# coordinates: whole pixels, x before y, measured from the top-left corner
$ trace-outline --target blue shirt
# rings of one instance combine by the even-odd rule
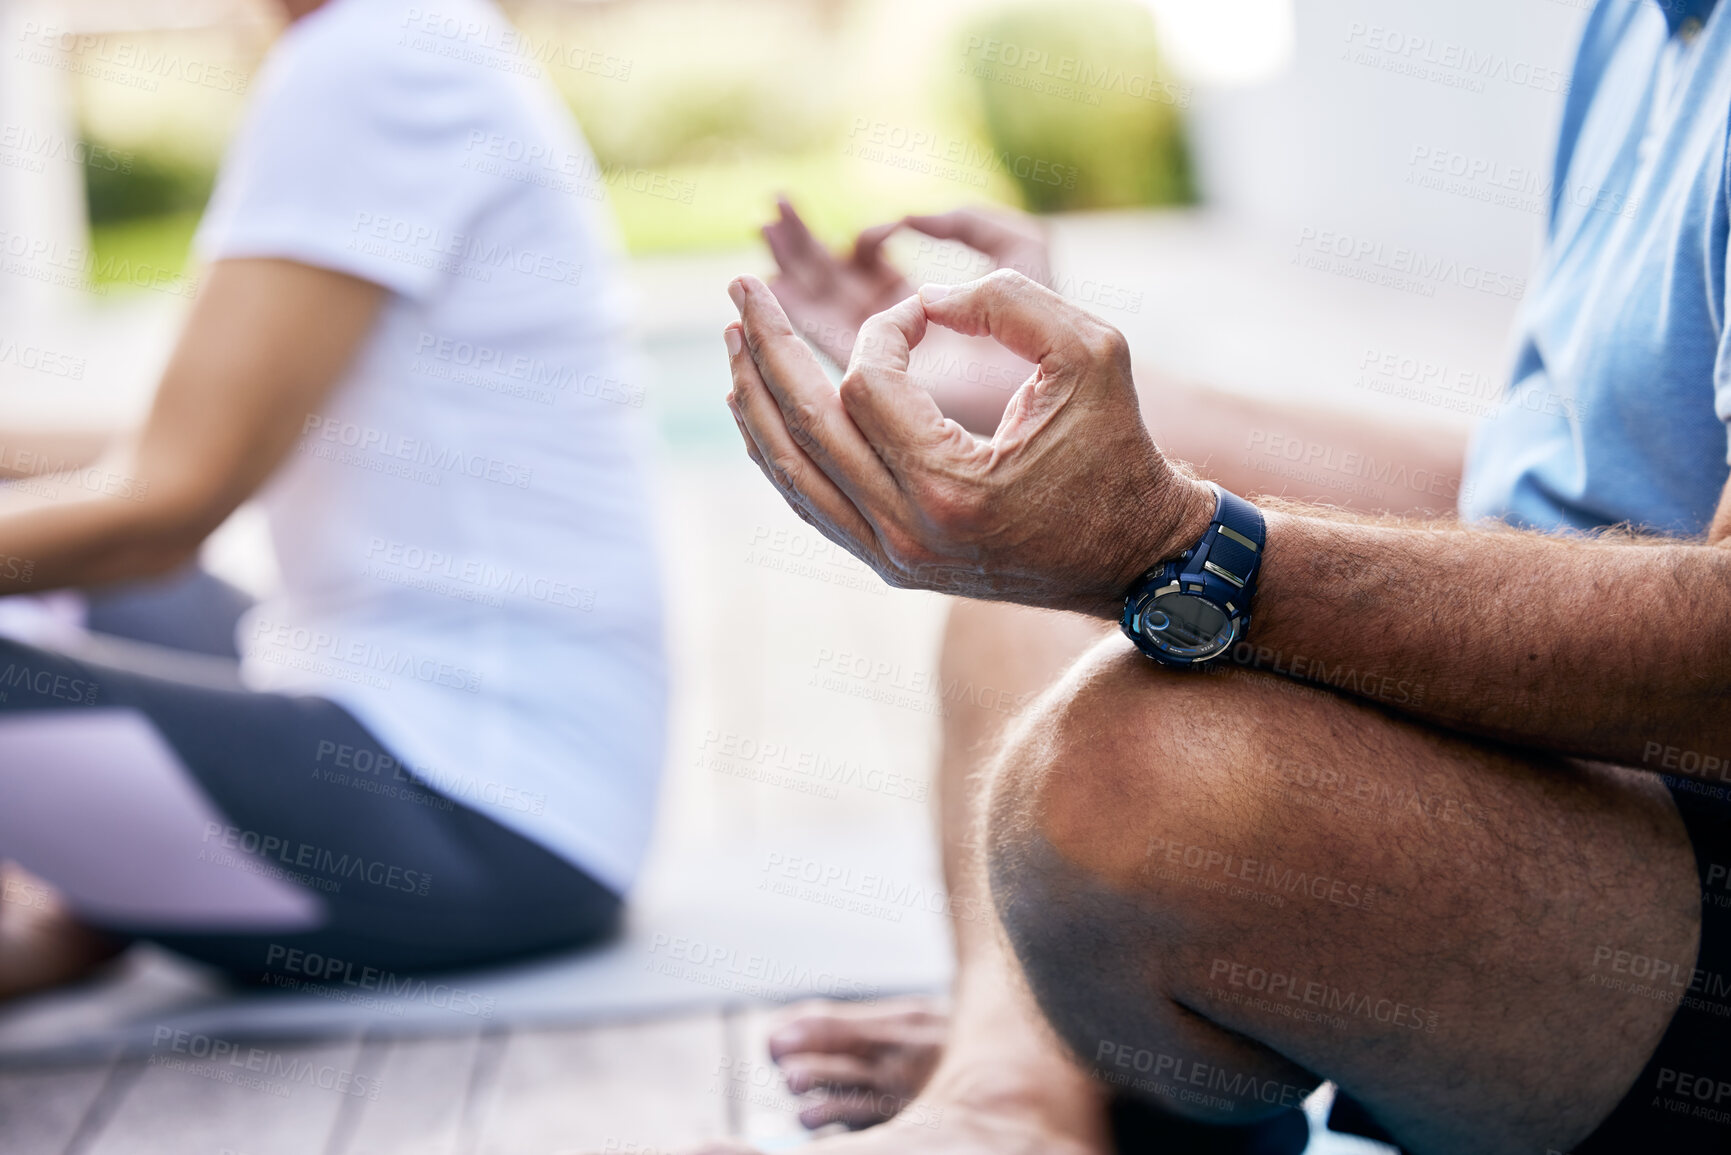
[[[1726,423],[1731,420],[1731,334],[1727,333],[1728,131],[1731,122],[1731,6],[1711,0],[1600,0],[1588,21],[1566,103],[1552,183],[1549,225],[1538,276],[1521,313],[1517,362],[1501,406],[1474,433],[1459,510],[1468,519],[1491,517],[1538,529],[1586,529],[1624,522],[1659,533],[1703,534],[1730,473]]]

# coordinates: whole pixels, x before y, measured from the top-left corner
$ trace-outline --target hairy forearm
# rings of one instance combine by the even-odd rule
[[[1235,655],[1242,663],[1331,687],[1446,726],[1518,744],[1657,769],[1668,752],[1694,751],[1692,760],[1673,756],[1663,768],[1694,771],[1721,763],[1731,775],[1731,549],[1695,541],[1558,537],[1526,532],[1373,522],[1276,505],[1266,508],[1268,539],[1252,630]]]

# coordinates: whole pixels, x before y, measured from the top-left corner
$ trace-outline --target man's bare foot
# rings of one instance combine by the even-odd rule
[[[976,1104],[969,1102],[944,1102],[945,1095],[922,1097],[894,1119],[868,1131],[819,1140],[815,1149],[829,1155],[1110,1155],[1114,1149],[1102,1112],[1095,1109],[1096,1125],[1077,1127],[1072,1112],[1049,1113],[1036,1103],[1000,1099]],[[687,1155],[760,1155],[753,1147],[736,1141],[722,1141],[691,1150]]]
[[[949,1028],[948,1008],[942,1000],[910,997],[869,1005],[822,1001],[805,1002],[790,1008],[768,1039],[771,1056],[782,1070],[789,1090],[804,1100],[798,1118],[811,1130],[839,1122],[853,1130],[873,1126],[896,1116],[921,1093],[937,1067]]]
[[[125,948],[125,943],[94,931],[74,919],[50,887],[11,864],[0,864],[0,1002],[75,982],[86,977]]]

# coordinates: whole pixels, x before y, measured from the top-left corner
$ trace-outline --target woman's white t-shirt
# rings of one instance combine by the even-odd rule
[[[417,776],[623,890],[635,875],[647,840],[664,745],[665,683],[659,576],[653,553],[642,376],[629,355],[601,171],[543,76],[542,56],[485,0],[441,0],[439,12],[386,0],[333,0],[290,27],[268,57],[249,115],[225,162],[197,241],[203,259],[276,257],[343,272],[385,286],[392,294],[356,360],[319,412],[306,414],[296,449],[262,493],[284,584],[240,625],[243,672],[253,688],[321,695],[343,704]],[[390,790],[406,773],[354,750],[306,750],[309,788]]]

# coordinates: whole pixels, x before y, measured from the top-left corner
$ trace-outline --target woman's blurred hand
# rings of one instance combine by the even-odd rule
[[[1011,269],[1044,286],[1051,283],[1049,247],[1043,230],[1032,217],[1011,211],[965,208],[941,214],[912,215],[862,231],[846,259],[833,254],[815,238],[786,198],[779,200],[779,217],[762,230],[781,272],[768,285],[797,331],[840,367],[848,366],[860,328],[868,318],[911,296],[915,288],[884,256],[884,243],[903,227],[938,240],[954,240],[984,255],[994,270]],[[949,334],[936,334],[913,366],[913,377],[932,393],[943,411],[969,429],[983,433],[993,429],[1012,390],[1031,373],[1033,366],[993,342]]]
[[[866,319],[912,294],[914,286],[884,257],[884,243],[903,227],[939,240],[954,240],[980,253],[990,261],[992,270],[1009,268],[1047,287],[1051,282],[1049,247],[1044,232],[1031,216],[1011,211],[964,208],[941,214],[911,215],[866,229],[857,236],[852,253],[845,259],[832,253],[816,239],[788,200],[778,200],[779,217],[761,230],[781,271],[769,285],[797,329],[839,366],[847,365],[860,326]]]

